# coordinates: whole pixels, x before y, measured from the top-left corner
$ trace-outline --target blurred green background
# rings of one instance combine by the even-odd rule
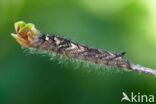
[[[126,57],[132,62],[156,69],[156,4],[156,0],[0,0],[0,104],[105,104],[121,104],[122,92],[129,93],[133,92],[137,94],[139,92],[142,94],[151,95],[149,94],[156,95],[156,77],[131,71],[132,72],[123,71],[120,69],[103,69],[104,66],[99,68],[94,67],[82,67],[69,61],[67,65],[59,60],[50,60],[50,57],[36,54],[31,54],[24,51],[21,47],[10,35],[10,33],[15,33],[14,24],[17,21],[22,21],[34,23],[41,33],[54,33],[82,43],[90,46],[118,53],[126,50]]]

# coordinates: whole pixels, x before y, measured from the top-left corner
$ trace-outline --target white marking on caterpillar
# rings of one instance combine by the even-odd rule
[[[47,35],[45,39],[46,40],[47,40],[48,42],[49,38]]]
[[[81,52],[85,51],[85,48],[81,46],[79,46],[80,50],[77,51]]]
[[[71,45],[70,49],[78,49],[78,48],[75,44],[71,43]]]
[[[54,41],[55,40],[57,45],[59,45],[61,42],[61,40],[56,37],[54,37]]]

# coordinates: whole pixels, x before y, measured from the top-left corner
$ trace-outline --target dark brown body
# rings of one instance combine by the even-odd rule
[[[86,61],[89,61],[95,63],[107,65],[112,66],[116,66],[128,69],[132,68],[131,67],[130,63],[124,56],[125,53],[117,54],[112,53],[107,51],[99,50],[94,48],[90,48],[86,46],[73,42],[70,40],[64,39],[66,38],[59,37],[52,35],[40,35],[42,36],[38,36],[35,38],[35,42],[31,45],[28,47],[36,48],[38,49],[52,51],[58,53],[62,55],[70,58],[74,58]]]

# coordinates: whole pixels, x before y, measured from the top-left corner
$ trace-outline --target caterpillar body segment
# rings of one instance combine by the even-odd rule
[[[99,64],[103,64],[112,66],[116,66],[128,69],[130,68],[130,64],[126,58],[125,58],[123,54],[117,54],[111,53],[107,51],[104,51],[93,48],[90,48],[88,47],[64,38],[53,35],[40,35],[33,44],[32,44],[27,47],[35,48],[43,50],[47,50],[50,51],[55,52],[62,55],[66,57],[79,59],[82,60],[88,61]]]

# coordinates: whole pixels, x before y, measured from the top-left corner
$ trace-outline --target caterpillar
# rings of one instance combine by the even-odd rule
[[[79,59],[79,60],[88,61],[97,64],[102,64],[104,65],[118,67],[129,70],[133,70],[150,74],[155,75],[156,75],[156,71],[149,68],[144,67],[140,65],[135,65],[128,61],[125,56],[125,52],[119,53],[114,53],[107,51],[89,47],[72,41],[63,37],[60,37],[53,34],[42,34],[36,29],[34,24],[30,23],[26,24],[25,22],[21,21],[15,23],[15,29],[17,34],[12,33],[11,35],[13,36],[18,43],[24,47],[36,49],[41,50],[49,51],[54,52],[61,55],[62,56],[70,58]]]

